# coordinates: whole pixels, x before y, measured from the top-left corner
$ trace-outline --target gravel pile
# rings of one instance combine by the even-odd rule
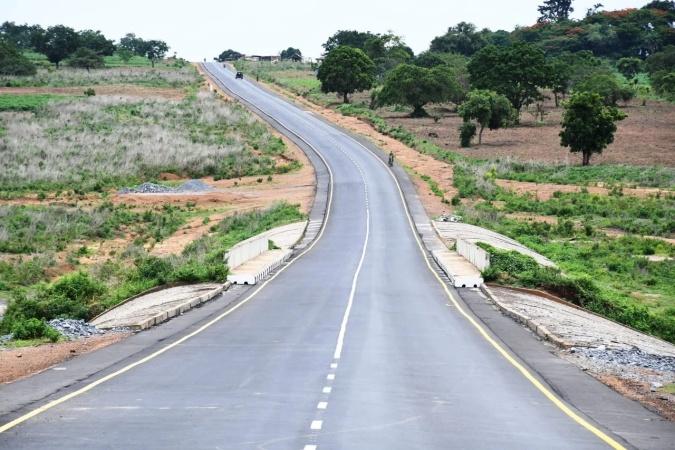
[[[629,349],[608,349],[604,346],[591,348],[581,347],[574,347],[570,349],[570,353],[576,353],[584,356],[592,360],[597,363],[615,366],[629,366],[638,367],[665,372],[675,372],[675,357],[660,355],[656,355],[645,352],[636,347]]]
[[[82,320],[68,319],[53,319],[48,322],[49,326],[50,326],[58,331],[63,335],[70,339],[74,339],[96,335],[104,334],[104,331],[100,330],[94,326]]]
[[[205,192],[212,191],[214,188],[200,180],[190,180],[176,187],[173,187],[146,182],[131,188],[124,188],[119,191],[120,194],[138,193],[145,194],[172,193],[186,193]]]

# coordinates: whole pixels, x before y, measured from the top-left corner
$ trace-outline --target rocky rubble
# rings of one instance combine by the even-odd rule
[[[124,188],[119,191],[120,194],[128,194],[132,193],[151,194],[172,193],[174,194],[204,192],[212,191],[213,187],[200,180],[189,180],[179,186],[174,187],[147,182],[141,184],[135,187],[129,188]]]
[[[67,319],[60,319],[53,319],[48,322],[49,326],[55,329],[60,333],[70,339],[75,339],[83,337],[87,337],[95,335],[99,335],[104,333],[104,331],[100,330],[93,325],[89,324],[83,320]]]
[[[598,347],[591,348],[581,347],[574,347],[570,349],[570,353],[576,353],[593,360],[595,364],[602,365],[619,366],[623,367],[628,366],[638,367],[665,372],[675,372],[675,357],[651,354],[643,351],[637,347],[633,347],[629,349],[610,349],[603,345]]]

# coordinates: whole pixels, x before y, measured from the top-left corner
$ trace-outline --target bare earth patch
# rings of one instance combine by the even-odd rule
[[[88,353],[118,342],[132,334],[130,333],[110,333],[100,336],[96,336],[75,340],[24,348],[0,350],[0,383],[7,383],[38,373],[78,355]]]
[[[445,149],[455,151],[466,156],[487,159],[510,157],[524,161],[536,161],[566,164],[581,164],[581,154],[573,154],[566,148],[560,146],[559,134],[563,108],[555,108],[552,100],[545,104],[547,115],[543,124],[538,124],[529,113],[523,112],[521,116],[521,126],[493,131],[488,130],[484,132],[482,146],[475,145],[468,149],[459,147],[459,127],[463,121],[457,114],[441,107],[430,107],[426,109],[432,114],[442,116],[437,123],[431,118],[409,118],[405,112],[400,113],[383,110],[377,111],[391,125],[395,126],[399,125]],[[635,100],[622,109],[629,116],[619,123],[614,142],[599,155],[594,155],[591,164],[603,164],[654,165],[675,166],[675,105],[666,102],[648,101],[645,107],[641,107],[641,101]]]

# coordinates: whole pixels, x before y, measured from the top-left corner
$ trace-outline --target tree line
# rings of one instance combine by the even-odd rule
[[[619,101],[626,102],[635,96],[638,89],[638,75],[647,71],[653,91],[675,101],[675,52],[673,26],[675,18],[675,1],[653,1],[639,10],[603,11],[598,3],[582,20],[575,21],[568,18],[573,9],[571,0],[545,0],[539,7],[540,19],[532,28],[540,31],[536,40],[519,28],[512,32],[483,30],[478,31],[474,25],[464,22],[449,28],[447,33],[432,40],[429,50],[415,55],[401,38],[390,33],[380,34],[350,30],[339,30],[323,44],[326,53],[317,74],[323,92],[337,92],[347,103],[354,92],[372,89],[370,106],[405,105],[412,107],[412,117],[426,116],[425,104],[451,102],[459,106],[457,110],[464,122],[460,130],[461,145],[468,146],[477,132],[480,144],[484,128],[495,129],[518,124],[523,108],[535,103],[543,121],[545,92],[554,95],[556,106],[571,93],[573,97],[565,103],[561,144],[583,154],[583,165],[589,164],[591,154],[600,152],[612,141],[617,122],[626,116],[617,107]],[[594,47],[584,45],[585,28],[598,25],[611,28],[609,35],[603,34],[602,39],[617,38],[610,51],[608,46]],[[552,36],[557,33],[558,45],[551,45]],[[579,45],[569,45],[569,39],[577,39]],[[618,71],[626,78],[624,82],[617,75]]]
[[[63,61],[67,61],[70,66],[89,69],[103,67],[103,56],[118,55],[126,63],[135,55],[149,58],[153,67],[156,61],[164,58],[169,49],[165,41],[157,40],[145,40],[132,33],[127,34],[116,43],[98,31],[90,30],[77,30],[64,25],[57,25],[44,28],[39,25],[17,24],[7,21],[0,25],[0,74],[11,75],[29,75],[35,73],[36,67],[32,62],[23,56],[22,52],[31,51],[44,54],[50,62],[58,68]]]

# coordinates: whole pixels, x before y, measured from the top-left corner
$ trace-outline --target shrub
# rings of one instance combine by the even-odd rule
[[[95,96],[96,94],[94,89],[93,88],[89,88],[84,91],[84,95],[88,97]]]
[[[20,340],[31,339],[47,338],[52,342],[56,342],[60,337],[60,333],[48,325],[42,320],[35,318],[16,320],[11,327],[11,332],[13,336],[13,339],[22,339]]]
[[[472,138],[476,135],[476,128],[477,128],[475,124],[470,122],[463,122],[459,129],[460,131],[460,142],[461,146],[465,148],[470,147]]]

